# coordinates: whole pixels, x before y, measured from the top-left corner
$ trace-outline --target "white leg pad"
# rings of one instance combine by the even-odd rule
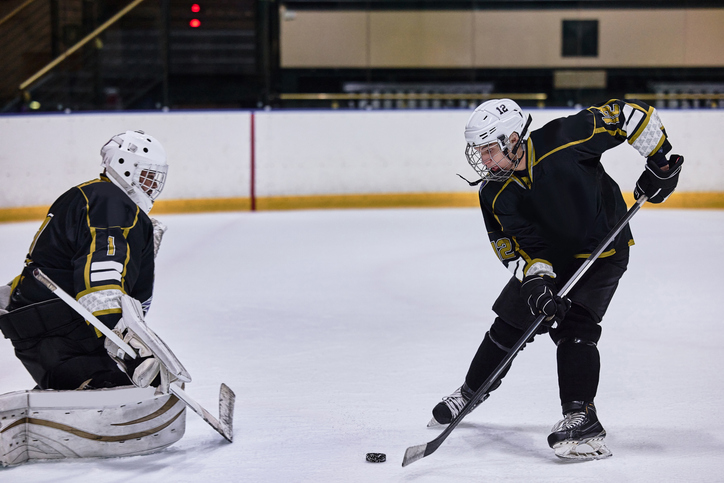
[[[180,440],[185,431],[185,404],[170,394],[157,394],[154,387],[142,388],[130,386],[110,389],[71,391],[36,390],[14,392],[0,395],[0,462],[4,466],[21,464],[29,460],[100,457],[113,457],[145,454],[161,450]]]

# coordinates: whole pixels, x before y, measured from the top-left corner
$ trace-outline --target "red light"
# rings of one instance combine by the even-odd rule
[[[200,12],[201,8],[199,4],[192,4],[191,9],[192,12],[196,13]]]
[[[190,20],[189,24],[192,28],[196,28],[200,26],[201,24],[200,20],[196,19],[191,19],[193,20]]]

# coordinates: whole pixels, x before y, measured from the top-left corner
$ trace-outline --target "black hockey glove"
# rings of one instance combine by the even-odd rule
[[[667,161],[663,154],[658,153],[655,155],[647,158],[646,168],[638,180],[634,192],[634,196],[637,200],[642,194],[648,195],[648,201],[652,203],[660,203],[666,200],[676,188],[678,181],[680,171],[684,160],[683,156],[672,154]],[[661,169],[668,165],[669,169],[666,172]]]
[[[542,314],[546,317],[545,321],[549,326],[554,322],[562,319],[571,307],[571,302],[568,298],[558,296],[556,287],[552,277],[548,276],[532,275],[524,277],[521,289],[521,295],[528,304],[532,314],[535,315]]]

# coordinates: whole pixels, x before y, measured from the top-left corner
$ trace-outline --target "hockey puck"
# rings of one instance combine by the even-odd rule
[[[383,453],[367,453],[366,456],[366,461],[373,463],[378,463],[385,462],[386,460],[386,455]]]

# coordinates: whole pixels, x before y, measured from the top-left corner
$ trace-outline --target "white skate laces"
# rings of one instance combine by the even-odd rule
[[[436,405],[432,412],[433,417],[426,427],[435,427],[433,426],[448,424],[459,415],[474,393],[471,389],[464,385],[455,390],[451,395],[444,397],[441,402]],[[486,394],[474,405],[473,409],[490,396]]]
[[[575,413],[570,413],[564,416],[564,419],[555,424],[551,431],[553,433],[563,430],[566,430],[574,428],[580,425],[585,420],[586,416],[586,412],[573,412]]]
[[[444,397],[442,401],[446,404],[453,414],[453,418],[456,417],[468,401],[469,400],[462,395],[462,386],[452,393],[450,396]]]

